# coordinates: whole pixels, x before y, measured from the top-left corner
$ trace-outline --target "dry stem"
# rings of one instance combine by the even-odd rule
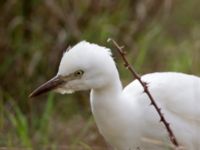
[[[116,41],[112,39],[108,39],[108,42],[112,41],[112,42],[116,47],[124,62],[124,66],[131,72],[135,79],[136,78],[138,80],[143,87],[144,89],[144,91],[148,96],[151,102],[151,106],[152,104],[153,106],[156,110],[160,118],[160,123],[161,121],[164,125],[168,133],[170,139],[173,145],[177,148],[179,147],[179,144],[170,126],[170,125],[165,118],[163,113],[161,112],[161,108],[159,108],[156,102],[153,97],[149,91],[147,84],[148,83],[143,82],[141,79],[141,78],[131,65],[129,63],[126,57],[125,58],[125,53],[123,49],[123,47],[119,46]]]

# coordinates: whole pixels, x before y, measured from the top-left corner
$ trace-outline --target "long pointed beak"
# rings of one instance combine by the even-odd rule
[[[60,76],[55,76],[55,77],[51,79],[45,83],[40,86],[32,92],[29,96],[30,98],[43,94],[56,88],[65,82]]]

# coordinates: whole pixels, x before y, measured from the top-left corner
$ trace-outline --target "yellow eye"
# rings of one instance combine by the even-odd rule
[[[79,70],[75,72],[74,75],[77,76],[82,76],[84,72],[83,70]]]

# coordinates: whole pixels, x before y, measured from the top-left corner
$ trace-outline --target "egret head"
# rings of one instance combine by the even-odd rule
[[[103,88],[109,84],[115,77],[118,77],[118,73],[114,62],[111,56],[111,52],[110,49],[94,44],[84,41],[83,41],[73,46],[70,50],[65,52],[61,60],[58,71],[57,75],[53,78],[47,82],[42,85],[30,94],[30,98],[38,95],[52,90],[63,94],[83,90],[98,89]]]

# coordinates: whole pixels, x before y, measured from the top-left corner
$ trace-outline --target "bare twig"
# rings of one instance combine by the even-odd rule
[[[179,144],[170,126],[170,125],[165,118],[163,113],[161,112],[161,108],[159,108],[156,102],[153,97],[149,91],[147,84],[147,83],[142,81],[141,78],[131,65],[129,63],[126,57],[125,56],[125,50],[124,52],[123,47],[119,46],[116,41],[112,39],[108,39],[108,43],[109,42],[111,41],[116,47],[124,62],[124,66],[131,72],[135,79],[136,78],[138,80],[143,87],[144,89],[144,91],[148,96],[151,102],[151,105],[153,105],[157,112],[160,118],[160,123],[161,121],[164,125],[168,133],[170,139],[173,145],[177,148],[179,147]]]

